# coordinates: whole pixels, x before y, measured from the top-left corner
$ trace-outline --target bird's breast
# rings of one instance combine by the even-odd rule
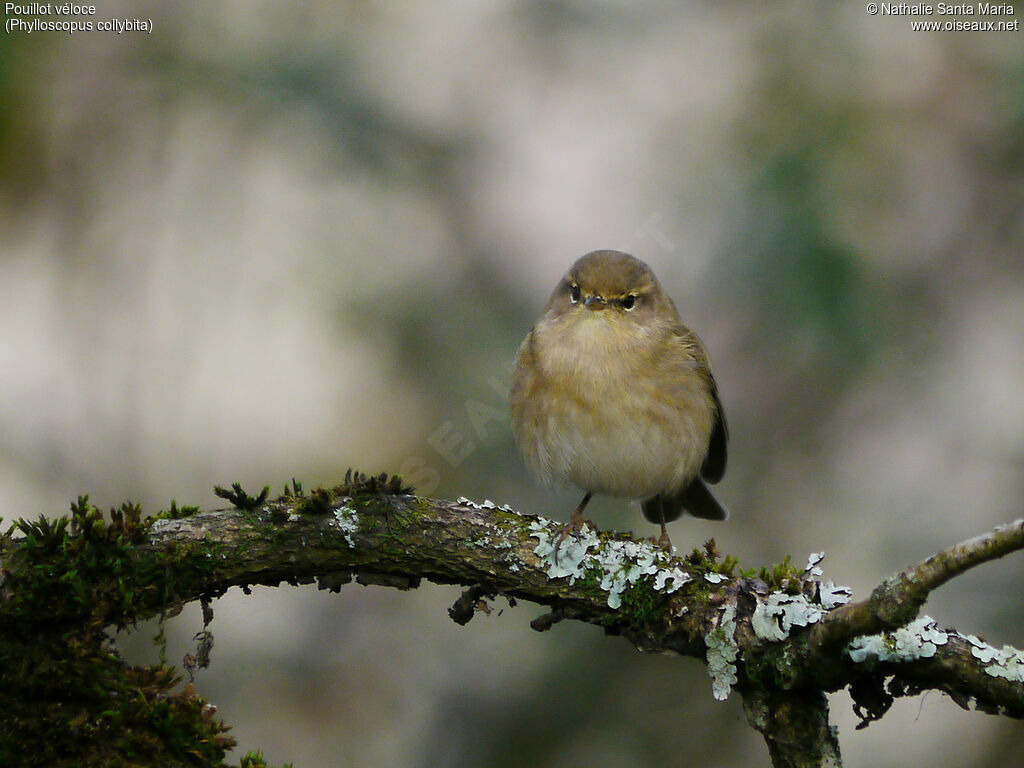
[[[680,489],[698,473],[710,438],[714,407],[709,390],[681,348],[673,347],[668,339],[649,338],[641,330],[615,328],[598,316],[594,322],[576,324],[571,330],[547,338],[540,332],[535,340],[528,386],[513,399],[513,427],[528,464],[542,479],[557,483],[571,483],[587,491],[627,498],[643,498]]]

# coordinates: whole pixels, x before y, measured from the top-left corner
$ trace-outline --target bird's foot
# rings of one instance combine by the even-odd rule
[[[572,513],[568,523],[560,527],[559,532],[553,541],[554,551],[554,561],[557,566],[558,562],[558,555],[564,541],[568,538],[570,534],[579,534],[586,525],[595,530],[596,526],[592,521],[584,519],[582,515],[582,505]]]
[[[670,557],[674,556],[675,549],[670,540],[666,530],[663,529],[660,537],[654,543],[660,548]]]

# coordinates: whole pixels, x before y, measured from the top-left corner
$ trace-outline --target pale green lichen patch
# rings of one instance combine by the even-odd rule
[[[553,541],[547,529],[546,521],[537,521],[530,524],[531,537],[539,539],[539,543],[533,552],[541,559],[549,578],[568,578],[571,585],[584,576],[587,566],[595,563],[588,563],[588,550],[593,547],[596,551],[600,544],[600,540],[588,526],[584,525],[580,531],[573,535],[567,536],[559,540],[557,535]]]
[[[359,530],[359,516],[355,509],[348,506],[347,503],[351,499],[344,499],[345,503],[341,506],[333,510],[333,520],[332,524],[343,532],[346,541],[350,547],[355,547],[355,543],[351,535]]]
[[[728,698],[731,688],[737,681],[737,669],[735,662],[740,651],[735,639],[736,623],[736,605],[733,601],[724,606],[716,626],[706,634],[704,639],[707,647],[707,667],[713,683],[713,695],[718,700],[724,700]]]
[[[824,613],[822,607],[811,603],[802,594],[792,595],[781,592],[772,592],[763,602],[759,602],[752,615],[751,626],[757,636],[770,641],[782,641],[789,636],[793,627],[802,627],[817,622]]]
[[[818,552],[810,555],[804,571],[805,576],[812,578],[815,578],[823,575],[823,570],[818,566],[825,556],[825,552]]]
[[[928,616],[922,616],[904,627],[892,632],[858,638],[851,642],[847,650],[850,657],[854,662],[860,663],[871,660],[904,662],[934,656],[938,646],[947,644],[950,634],[938,627],[934,619]]]
[[[691,576],[679,567],[669,565],[669,555],[649,542],[611,540],[603,542],[586,524],[579,532],[560,538],[558,534],[552,539],[548,521],[538,520],[530,524],[531,537],[540,541],[533,551],[540,559],[549,578],[568,578],[571,584],[589,574],[595,575],[600,588],[608,593],[607,605],[614,609],[621,607],[623,593],[644,578],[653,576],[653,589],[669,594],[676,591],[691,580]]]
[[[514,510],[507,504],[499,506],[487,498],[483,503],[478,504],[461,495],[456,501],[457,504],[479,510],[496,510],[504,512],[513,512]]]
[[[831,581],[823,581],[819,578],[824,574],[819,565],[825,556],[825,552],[818,552],[810,555],[800,580],[806,585],[813,584],[814,599],[810,601],[820,606],[826,611],[830,610],[851,600],[853,591],[847,586],[837,586]]]
[[[612,608],[618,608],[621,604],[621,596],[627,587],[639,581],[643,576],[655,575],[654,589],[668,593],[675,592],[690,580],[690,575],[676,567],[662,569],[661,564],[667,561],[666,554],[646,543],[627,541],[608,541],[597,557],[603,575],[600,586],[609,592],[608,605]]]
[[[824,574],[819,565],[825,553],[812,553],[799,580],[800,591],[794,594],[788,591],[779,590],[758,596],[758,602],[751,619],[751,627],[759,638],[775,642],[784,640],[789,637],[794,627],[804,627],[817,622],[831,609],[849,601],[852,593],[848,587],[836,586],[833,582],[817,580]]]
[[[503,529],[493,528],[488,528],[485,532],[471,540],[474,546],[489,548],[493,550],[507,550],[515,548],[518,544],[518,540],[512,532]]]
[[[1024,682],[1024,652],[1008,645],[1004,645],[1000,650],[986,643],[973,635],[959,635],[972,646],[971,651],[973,656],[983,663],[993,662],[985,667],[985,671],[989,676],[1004,678],[1010,681],[1019,682]]]
[[[829,580],[825,582],[820,582],[818,586],[818,602],[826,611],[848,602],[852,599],[852,590],[846,586],[838,586]]]
[[[518,544],[518,539],[510,532],[495,528],[472,539],[472,545],[478,548],[489,549],[504,562],[508,564],[513,571],[519,571],[518,559],[513,552]]]
[[[675,592],[687,583],[692,580],[690,574],[678,567],[660,568],[655,575],[654,588],[657,592],[663,590],[667,593]]]

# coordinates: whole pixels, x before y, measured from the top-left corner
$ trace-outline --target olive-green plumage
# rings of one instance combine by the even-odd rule
[[[582,510],[592,493],[641,499],[644,517],[662,525],[662,543],[669,544],[664,522],[674,520],[685,511],[697,517],[721,520],[728,515],[704,484],[718,482],[725,472],[727,428],[707,354],[698,337],[682,324],[672,300],[665,295],[651,269],[639,259],[616,251],[594,251],[576,261],[555,289],[540,319],[520,346],[511,394],[512,432],[529,468],[544,482],[576,485],[588,494],[572,517],[572,528],[582,526]]]

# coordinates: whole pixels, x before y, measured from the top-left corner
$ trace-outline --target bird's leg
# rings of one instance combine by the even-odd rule
[[[558,550],[561,544],[568,536],[570,532],[579,532],[583,527],[586,521],[583,518],[583,512],[585,508],[592,496],[592,492],[587,492],[577,507],[573,512],[568,523],[562,527],[560,532],[554,541],[555,551],[555,562],[557,565],[558,555]]]
[[[673,552],[673,547],[671,543],[667,532],[666,523],[664,518],[663,507],[659,498],[658,513],[661,530],[661,534],[658,540],[658,546],[671,556]]]
[[[571,530],[575,532],[579,532],[585,523],[583,516],[583,512],[592,496],[591,492],[587,492],[577,507],[571,515],[567,531]]]

